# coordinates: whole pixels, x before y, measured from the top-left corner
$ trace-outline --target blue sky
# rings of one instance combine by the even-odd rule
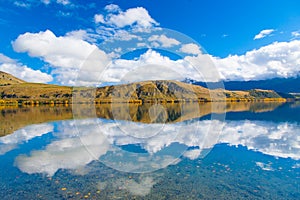
[[[116,38],[118,33],[121,41],[114,39],[114,46],[124,41],[124,34],[138,35],[144,32],[150,32],[156,28],[168,28],[187,35],[206,50],[220,74],[220,79],[229,80],[259,80],[280,77],[288,78],[298,76],[300,72],[300,60],[298,44],[300,37],[300,1],[262,1],[254,0],[250,1],[218,0],[207,1],[201,0],[166,0],[162,1],[144,0],[93,1],[75,0],[27,0],[23,1],[13,0],[0,0],[0,14],[1,39],[0,48],[0,69],[13,74],[28,81],[43,82],[72,85],[74,77],[85,60],[84,56],[89,56],[86,52],[95,47],[100,51],[110,56],[112,52],[107,52],[101,43],[109,37]],[[155,50],[144,52],[143,63],[140,57],[136,62],[114,58],[113,64],[115,68],[103,75],[111,78],[104,78],[101,82],[118,82],[121,78],[114,74],[127,72],[132,70],[127,65],[138,67],[139,64],[159,64],[150,62],[151,59],[167,63],[168,67],[173,66],[178,67],[178,73],[187,66],[171,58],[166,59]],[[198,55],[191,52],[184,52],[191,55],[182,55],[182,60],[189,61]],[[171,44],[172,48],[176,46],[185,45],[177,38],[172,38],[180,42]],[[88,80],[90,71],[81,83],[95,82],[95,80]],[[160,36],[151,40],[158,47]],[[50,45],[41,46],[46,39]],[[87,50],[80,55],[80,48]],[[169,39],[173,37],[166,35]],[[190,71],[187,75],[194,73]],[[65,43],[65,46],[58,46]]]

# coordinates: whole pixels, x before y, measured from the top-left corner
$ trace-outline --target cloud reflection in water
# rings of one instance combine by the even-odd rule
[[[138,170],[141,164],[151,164],[150,170],[165,167],[173,162],[178,162],[178,156],[182,155],[191,159],[196,159],[200,157],[203,150],[211,148],[218,143],[228,143],[228,145],[239,145],[246,146],[248,149],[260,152],[267,155],[284,158],[300,159],[300,126],[295,123],[279,123],[263,121],[248,121],[250,120],[220,122],[221,121],[213,121],[213,123],[226,123],[220,136],[216,133],[212,132],[208,132],[212,120],[194,121],[185,126],[185,122],[170,124],[166,124],[159,134],[149,138],[142,137],[138,138],[122,133],[121,122],[116,125],[113,120],[93,119],[87,120],[66,121],[58,123],[59,130],[56,134],[56,139],[43,150],[32,151],[30,155],[22,155],[16,158],[16,164],[23,172],[30,173],[44,173],[53,176],[58,169],[81,169],[96,159],[112,162],[122,161],[122,167]],[[148,153],[135,153],[124,151],[119,147],[123,145],[138,145]],[[168,148],[171,148],[173,144],[178,144],[185,147],[186,151],[173,154],[165,154],[161,152]],[[74,132],[74,124],[75,122],[78,133]],[[143,124],[139,122],[142,131]],[[128,122],[124,125],[131,126]],[[148,162],[149,158],[153,159]],[[196,126],[200,126],[197,130]],[[144,134],[148,134],[145,130]]]

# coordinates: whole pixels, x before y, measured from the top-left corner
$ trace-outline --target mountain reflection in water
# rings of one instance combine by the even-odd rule
[[[92,118],[96,117],[100,118],[120,120],[126,120],[135,122],[150,123],[171,123],[183,121],[195,118],[199,118],[214,113],[239,112],[245,111],[256,112],[263,112],[272,111],[284,103],[280,102],[271,102],[267,103],[261,102],[233,102],[231,103],[206,103],[198,104],[194,103],[180,104],[182,103],[174,104],[161,104],[157,106],[153,106],[153,104],[145,104],[141,105],[129,104],[111,104],[93,105],[79,104],[72,107],[57,106],[57,107],[44,106],[36,107],[0,107],[0,136],[8,135],[21,128],[31,124],[36,124],[46,122],[71,119],[76,118]]]

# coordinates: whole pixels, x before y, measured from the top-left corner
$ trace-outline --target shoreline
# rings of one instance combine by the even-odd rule
[[[148,98],[150,99],[96,99],[80,100],[76,100],[76,102],[72,101],[72,99],[51,99],[53,100],[35,99],[28,100],[20,99],[0,99],[0,106],[7,105],[62,105],[85,104],[116,104],[114,103],[123,104],[136,104],[141,105],[147,103],[164,103],[168,104],[181,103],[195,103],[218,102],[292,102],[299,101],[300,99],[272,98],[236,98],[214,99],[203,99],[205,98],[197,99],[154,99]]]

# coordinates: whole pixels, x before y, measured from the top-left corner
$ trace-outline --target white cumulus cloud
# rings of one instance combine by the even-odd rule
[[[108,4],[110,5],[106,5],[104,8],[106,11],[111,12],[120,12],[121,10],[119,6],[115,4]]]
[[[16,77],[29,82],[33,82],[44,83],[51,82],[53,79],[54,78],[50,75],[46,73],[44,73],[39,70],[35,70],[12,59],[0,53],[0,71],[2,71],[11,74]]]
[[[274,78],[278,77],[283,78],[295,77],[300,74],[300,40],[294,40],[289,42],[276,42],[272,44],[256,49],[249,51],[242,55],[230,55],[224,58],[220,58],[212,57],[212,61],[213,60],[223,79],[230,80],[262,80]]]
[[[119,81],[127,82],[131,82],[149,80],[183,80],[187,77],[197,80],[201,79],[201,73],[195,68],[186,60],[180,59],[175,61],[153,50],[149,50],[141,55],[136,59],[130,60],[122,59],[118,59],[112,62],[112,63],[104,72],[102,77],[104,82],[121,82]],[[207,57],[203,58],[203,62],[211,58]],[[196,60],[199,58],[195,58]]]
[[[41,57],[43,60],[56,67],[68,67],[66,68],[75,67],[79,68],[82,63],[91,53],[97,49],[96,46],[75,37],[69,36],[61,36],[57,37],[52,31],[48,30],[37,33],[26,33],[19,36],[13,43],[13,47],[15,51],[20,52],[27,52],[30,56],[35,57]]]
[[[101,14],[96,14],[94,17],[95,24],[96,23],[105,23],[104,16]]]
[[[171,47],[177,45],[181,44],[180,43],[179,41],[173,38],[170,38],[165,35],[152,35],[148,40],[148,41],[153,42],[158,42],[160,43],[162,47]]]
[[[106,53],[94,45],[87,42],[82,39],[86,34],[82,32],[74,32],[65,36],[61,36],[57,37],[54,33],[47,29],[46,31],[37,33],[26,33],[19,36],[13,43],[14,50],[18,52],[27,52],[32,57],[38,57],[50,64],[54,67],[53,72],[56,73],[58,79],[60,79],[62,84],[71,84],[77,81],[76,80],[76,72],[78,72],[77,83],[80,84],[86,84],[97,80],[103,70],[106,66],[110,59],[106,54]],[[70,73],[69,75],[75,75],[75,76],[60,76]]]
[[[15,61],[7,56],[1,53],[0,54],[0,63],[3,63],[1,64],[6,63],[15,63]]]
[[[254,40],[259,39],[261,39],[269,35],[275,31],[274,29],[267,29],[260,31],[261,32],[257,34],[256,36],[255,34]]]
[[[72,37],[76,39],[85,41],[90,42],[92,43],[96,41],[98,36],[95,34],[91,32],[91,30],[87,29],[89,30],[78,29],[80,30],[76,30],[68,32],[67,32],[65,36]]]
[[[153,26],[154,25],[158,25],[158,23],[151,17],[146,9],[142,7],[137,7],[135,8],[131,8],[125,11],[126,12],[121,12],[117,14],[111,14],[107,16],[108,20],[107,21],[108,24],[111,24],[116,26],[120,28],[127,26],[129,26],[136,25],[137,27],[144,28],[149,28]]]
[[[196,54],[201,54],[201,52],[200,48],[197,44],[191,43],[187,44],[183,44],[181,48],[180,49],[181,52],[189,54],[198,55]]]
[[[151,32],[153,30],[159,29],[157,25],[159,25],[149,14],[145,8],[141,7],[130,8],[124,11],[117,5],[113,4],[108,4],[104,9],[106,12],[99,13],[94,15],[94,21],[97,25],[96,32],[102,40],[106,41],[113,40],[130,40],[139,37],[138,34]],[[130,35],[134,37],[129,38],[125,35]],[[124,38],[119,36],[123,35],[126,37]],[[121,33],[128,32],[125,34],[120,34]]]

